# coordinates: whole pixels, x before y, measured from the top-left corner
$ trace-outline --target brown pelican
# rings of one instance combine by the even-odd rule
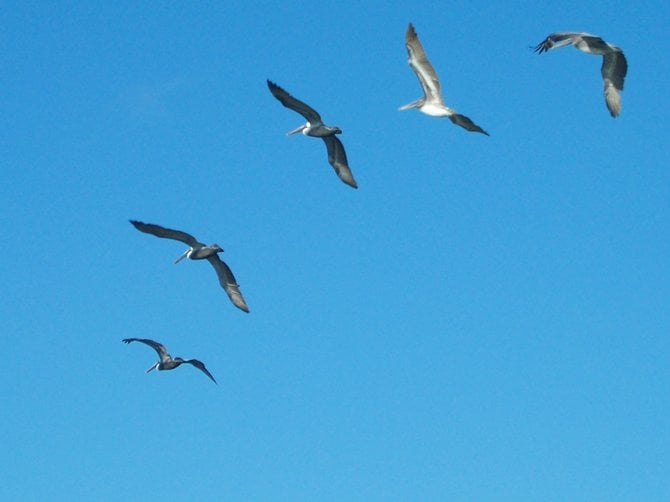
[[[323,123],[319,113],[305,103],[298,100],[292,96],[286,91],[268,79],[267,84],[270,91],[276,99],[280,101],[284,106],[297,112],[307,119],[306,123],[287,133],[287,135],[291,135],[300,132],[307,136],[320,137],[326,144],[328,155],[328,160],[338,176],[344,183],[356,189],[358,185],[354,179],[348,164],[345,151],[343,145],[335,135],[342,132],[340,128],[335,126],[328,126]]]
[[[127,344],[136,341],[143,343],[153,348],[158,353],[160,360],[153,364],[150,368],[146,370],[147,373],[155,369],[160,371],[165,370],[172,370],[184,363],[190,364],[205,373],[210,379],[216,383],[216,381],[212,375],[201,361],[194,359],[185,360],[180,357],[172,358],[163,345],[150,339],[136,338],[128,338],[121,340]]]
[[[399,108],[399,110],[405,110],[413,108],[417,108],[422,112],[430,116],[447,117],[455,124],[460,126],[469,131],[489,134],[467,117],[444,105],[440,90],[439,80],[433,67],[427,58],[411,22],[406,30],[405,43],[408,54],[408,63],[416,75],[424,92],[424,96]]]
[[[151,234],[163,238],[167,238],[177,240],[185,243],[190,246],[175,262],[175,264],[186,258],[194,260],[207,259],[214,268],[221,284],[233,304],[243,311],[248,313],[249,309],[243,298],[238,285],[230,268],[219,258],[218,254],[224,250],[217,244],[213,244],[209,246],[199,242],[191,235],[185,232],[170,229],[154,224],[148,224],[138,221],[130,220],[130,223],[137,229],[142,232]]]
[[[600,37],[586,33],[564,32],[557,32],[549,35],[546,39],[536,46],[535,51],[541,53],[568,45],[572,45],[581,51],[590,54],[603,56],[601,71],[604,87],[604,94],[606,105],[612,117],[615,118],[619,115],[621,107],[621,100],[619,92],[623,90],[624,81],[627,71],[627,62],[621,49],[606,42]]]

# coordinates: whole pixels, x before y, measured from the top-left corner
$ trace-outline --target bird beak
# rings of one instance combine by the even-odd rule
[[[179,257],[175,260],[174,264],[176,264],[178,263],[186,257],[191,249],[189,248]]]
[[[291,135],[302,131],[303,130],[307,127],[305,124],[302,125],[293,130],[288,132],[287,135]]]

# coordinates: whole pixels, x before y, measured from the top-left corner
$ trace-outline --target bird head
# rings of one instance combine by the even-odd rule
[[[308,122],[305,124],[303,124],[296,128],[288,132],[287,135],[292,135],[303,131],[307,128],[310,127],[310,123]]]
[[[184,258],[188,257],[193,250],[193,248],[189,247],[188,249],[174,261],[174,264],[176,264],[183,260]]]

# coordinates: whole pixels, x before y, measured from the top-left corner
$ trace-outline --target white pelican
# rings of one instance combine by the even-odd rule
[[[150,339],[136,338],[128,338],[121,340],[127,344],[136,341],[143,343],[153,348],[158,353],[160,360],[151,366],[146,372],[148,373],[153,370],[156,369],[160,371],[165,370],[172,370],[184,363],[190,364],[205,373],[210,379],[216,383],[216,381],[212,375],[201,361],[194,359],[185,360],[180,357],[172,358],[163,345]]]
[[[320,137],[326,144],[328,155],[328,160],[338,176],[344,183],[354,188],[358,188],[348,165],[346,154],[343,145],[335,135],[342,132],[340,128],[335,126],[328,126],[323,123],[319,114],[312,108],[303,102],[298,100],[292,96],[286,91],[268,79],[267,84],[270,91],[276,99],[280,101],[284,106],[297,112],[307,119],[306,123],[287,133],[288,136],[300,132],[307,136]]]
[[[440,90],[439,80],[434,69],[428,60],[411,22],[406,30],[405,43],[408,54],[408,63],[416,75],[424,92],[424,96],[399,108],[400,111],[415,108],[428,115],[439,117],[448,117],[455,124],[460,126],[469,131],[489,134],[467,117],[444,105]]]
[[[175,262],[175,264],[186,258],[193,260],[197,260],[206,259],[214,268],[219,279],[220,284],[224,289],[234,305],[245,312],[249,313],[249,309],[243,298],[238,285],[230,268],[219,258],[218,254],[224,250],[217,244],[213,244],[209,246],[199,242],[191,235],[185,232],[170,229],[154,224],[149,224],[133,220],[129,222],[137,229],[142,232],[151,234],[161,238],[167,238],[177,240],[185,243],[190,246]]]
[[[619,115],[621,107],[621,100],[619,92],[623,90],[625,77],[627,72],[627,61],[621,49],[606,42],[600,37],[586,33],[566,32],[551,33],[545,40],[536,46],[535,51],[541,53],[568,45],[572,45],[581,51],[591,55],[603,55],[601,71],[604,87],[604,94],[606,105],[612,117],[615,118]]]

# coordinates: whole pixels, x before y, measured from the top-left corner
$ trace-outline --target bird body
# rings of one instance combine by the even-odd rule
[[[447,117],[455,124],[471,132],[478,132],[486,135],[490,135],[467,117],[446,106],[441,93],[439,80],[433,67],[427,58],[411,22],[406,32],[405,43],[408,54],[408,63],[416,75],[423,90],[424,96],[399,108],[400,111],[416,108],[423,113],[435,117]]]
[[[149,224],[134,220],[130,220],[130,223],[141,232],[148,233],[161,238],[167,238],[180,241],[185,243],[190,246],[180,257],[175,260],[175,264],[185,258],[193,260],[201,260],[206,259],[212,265],[216,272],[220,283],[234,305],[243,311],[248,313],[249,309],[242,295],[232,271],[225,262],[219,258],[218,254],[224,251],[218,244],[206,245],[200,242],[193,236],[185,232],[167,228],[154,224]]]
[[[286,91],[268,79],[267,82],[268,88],[275,98],[281,102],[283,106],[293,110],[305,117],[307,122],[288,132],[287,135],[291,135],[299,132],[306,136],[318,137],[322,139],[327,147],[328,161],[334,169],[338,177],[346,184],[357,189],[357,184],[349,167],[345,151],[342,142],[334,135],[343,133],[338,126],[329,126],[324,124],[319,114],[312,108],[308,105],[292,96]]]
[[[170,370],[174,369],[183,364],[189,364],[195,367],[207,375],[210,379],[216,383],[215,379],[202,362],[196,359],[184,359],[180,357],[173,358],[167,351],[164,345],[161,344],[150,339],[138,338],[127,338],[122,340],[126,344],[136,341],[143,343],[153,348],[159,356],[159,360],[148,369],[145,371],[148,373],[156,368],[159,371]]]
[[[606,105],[612,117],[616,118],[621,112],[621,100],[620,93],[623,89],[628,66],[623,50],[605,41],[600,37],[588,33],[576,32],[557,32],[551,34],[544,40],[536,46],[535,51],[540,54],[550,50],[570,45],[587,54],[604,56],[601,68],[601,74],[603,81],[603,91]]]

